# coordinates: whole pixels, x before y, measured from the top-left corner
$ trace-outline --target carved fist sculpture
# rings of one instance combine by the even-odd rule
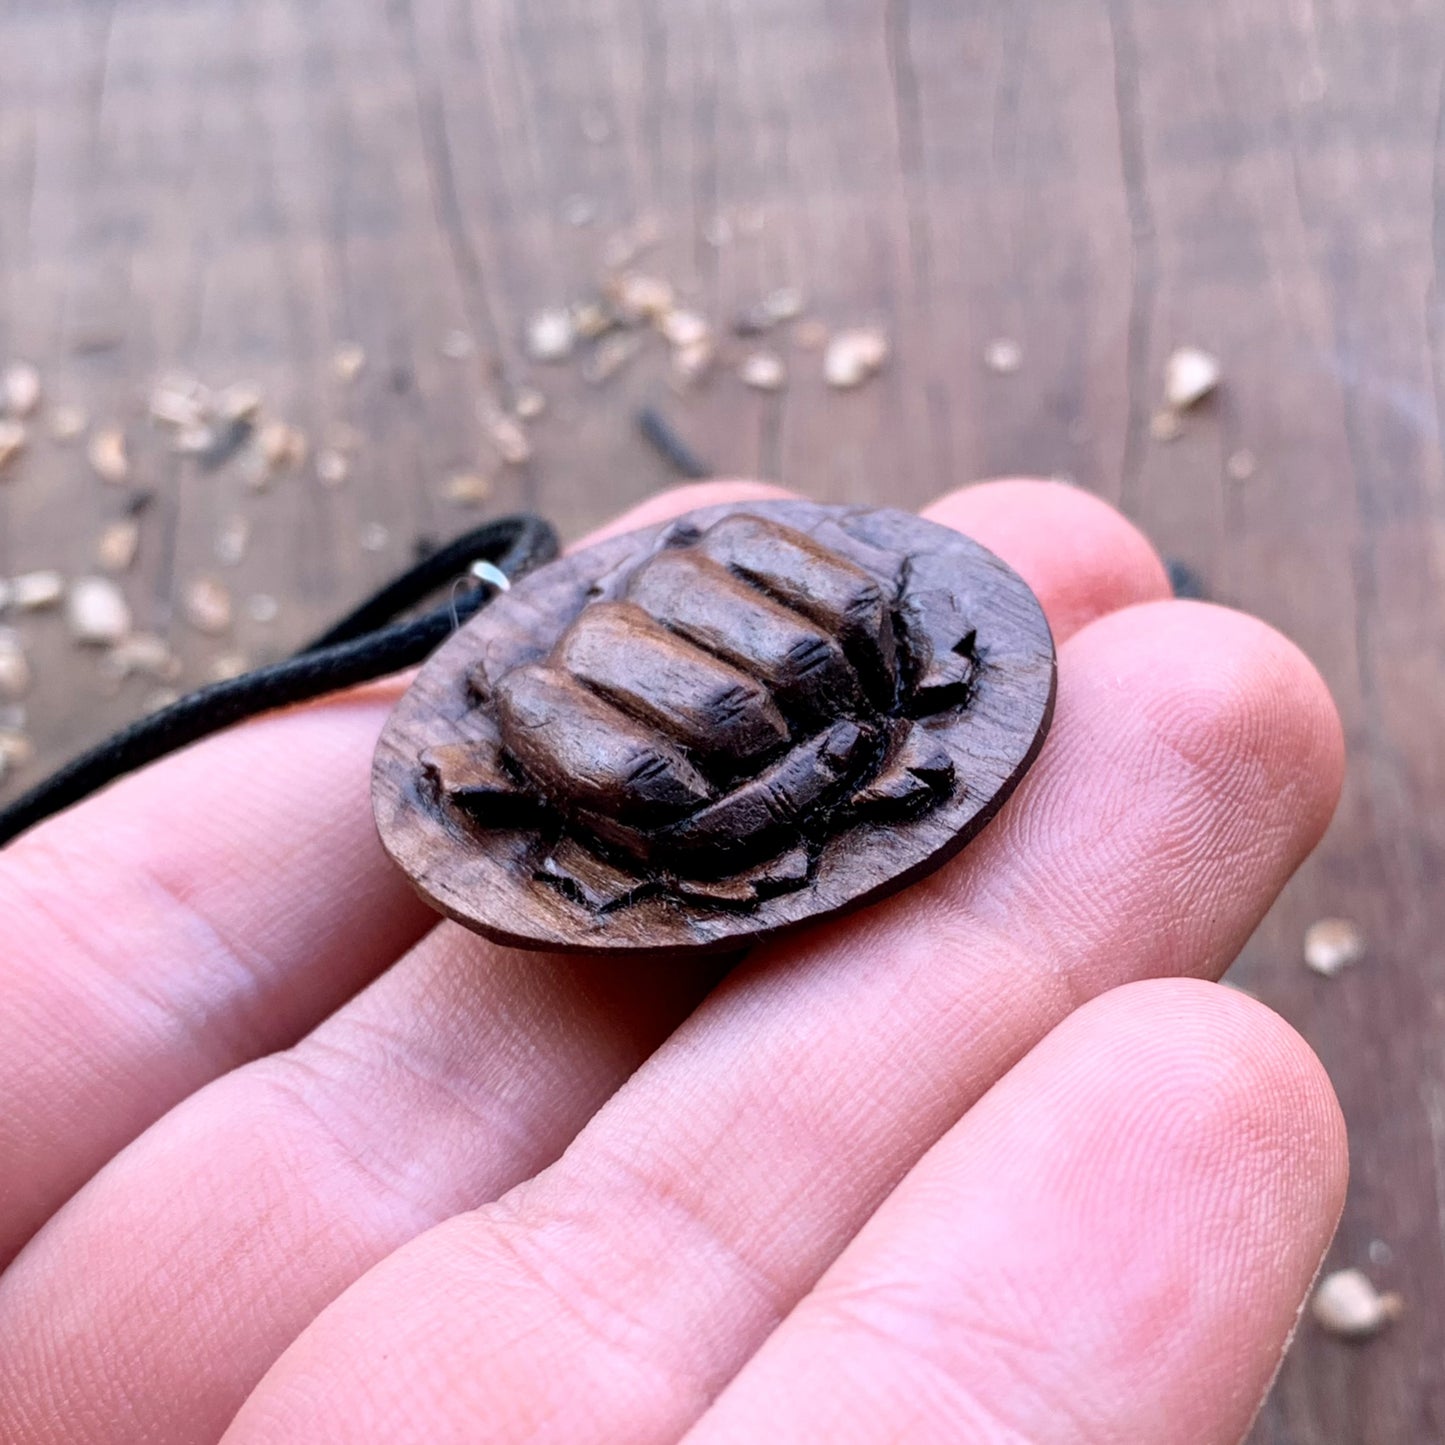
[[[878,896],[953,853],[1002,802],[1040,745],[1053,700],[1053,647],[1037,603],[1017,576],[967,538],[902,513],[769,502],[700,512],[667,526],[605,543],[542,569],[492,604],[432,659],[388,728],[378,752],[376,797],[384,841],[429,898],[453,916],[509,943],[586,950],[722,947]]]

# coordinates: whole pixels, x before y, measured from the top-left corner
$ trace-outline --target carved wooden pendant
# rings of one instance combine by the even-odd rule
[[[524,948],[592,952],[727,949],[879,899],[938,867],[975,836],[1009,796],[1039,751],[1053,711],[1056,659],[1040,604],[1008,566],[963,535],[904,512],[785,501],[722,506],[601,543],[539,569],[489,605],[432,656],[388,722],[375,756],[374,805],[384,845],[433,907],[493,939]]]

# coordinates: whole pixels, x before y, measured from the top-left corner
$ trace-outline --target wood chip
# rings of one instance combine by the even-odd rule
[[[671,376],[674,383],[683,390],[690,389],[702,383],[710,373],[716,358],[716,350],[711,340],[703,340],[693,344],[675,348],[671,355]]]
[[[590,300],[579,303],[572,308],[570,315],[577,336],[584,340],[596,340],[619,325],[617,314],[604,302]]]
[[[659,321],[674,307],[674,287],[664,278],[636,272],[625,272],[609,281],[608,296],[624,322],[637,323]]]
[[[468,472],[455,474],[447,480],[444,489],[444,494],[447,500],[459,505],[477,505],[489,499],[493,490],[493,484],[489,478],[479,473]]]
[[[255,423],[263,407],[263,395],[259,388],[249,383],[235,383],[223,389],[215,400],[215,414],[221,422],[232,425],[239,423]]]
[[[182,667],[180,660],[162,637],[151,633],[135,633],[122,640],[107,653],[102,665],[106,674],[119,681],[137,675],[168,682],[175,681],[181,675]]]
[[[210,399],[204,388],[191,378],[171,377],[163,380],[152,389],[148,399],[148,409],[151,419],[160,425],[177,430],[198,426],[210,416]]]
[[[116,520],[107,525],[102,532],[96,547],[96,563],[102,570],[111,573],[122,573],[130,569],[137,556],[140,540],[140,524],[136,517],[128,516]]]
[[[0,699],[9,702],[17,701],[28,693],[32,680],[32,674],[28,658],[17,633],[9,629],[0,629]]]
[[[1359,1269],[1350,1268],[1329,1274],[1320,1281],[1311,1300],[1312,1315],[1322,1328],[1338,1337],[1358,1340],[1372,1337],[1404,1313],[1403,1297],[1396,1293],[1380,1293],[1370,1279]]]
[[[130,609],[121,590],[112,579],[100,577],[83,577],[72,583],[67,593],[66,606],[67,623],[74,639],[84,645],[113,646],[123,640],[133,628]]]
[[[42,393],[42,386],[39,372],[33,365],[23,362],[9,364],[0,375],[0,409],[17,418],[24,419],[32,415],[39,405]]]
[[[549,364],[561,362],[571,356],[576,342],[576,333],[571,313],[565,308],[549,308],[538,313],[529,321],[526,333],[526,349],[530,358],[540,363]]]
[[[1365,938],[1361,929],[1351,921],[1340,918],[1324,918],[1311,925],[1305,933],[1303,951],[1305,964],[1314,972],[1324,977],[1335,977],[1346,968],[1362,960],[1365,953]]]
[[[766,392],[780,391],[786,383],[786,367],[781,357],[770,351],[757,351],[744,358],[739,369],[739,377],[747,387]]]
[[[488,427],[488,434],[500,457],[509,465],[523,465],[532,457],[532,445],[522,425],[513,416],[501,415],[492,419]]]
[[[635,334],[617,334],[604,336],[593,348],[582,364],[581,373],[584,380],[593,386],[606,383],[636,357],[642,347],[642,339]]]
[[[188,623],[197,630],[209,635],[218,635],[228,631],[232,620],[232,602],[228,589],[216,578],[203,576],[194,579],[186,586],[183,597],[183,613]]]
[[[806,297],[800,287],[788,286],[775,289],[766,296],[762,304],[764,310],[774,323],[785,323],[794,321],[801,317],[806,307]]]
[[[547,400],[544,394],[534,388],[521,388],[516,395],[514,411],[517,417],[525,421],[533,420],[543,415],[547,406]]]
[[[131,475],[124,432],[118,428],[109,427],[96,432],[91,439],[87,452],[88,461],[95,472],[104,482],[113,485],[123,485]]]
[[[88,416],[82,408],[72,405],[61,405],[53,408],[49,415],[49,431],[52,438],[60,443],[77,440],[87,429],[89,422]]]
[[[274,622],[280,614],[280,605],[278,600],[270,594],[259,593],[253,595],[246,600],[245,609],[248,617],[254,622],[264,625]]]
[[[360,535],[360,545],[363,551],[374,553],[384,551],[389,544],[391,539],[389,530],[383,525],[379,523],[370,523],[363,528]]]
[[[889,345],[885,334],[877,328],[858,328],[839,333],[828,344],[824,359],[824,376],[829,385],[839,389],[855,388],[878,373],[888,359]]]
[[[469,359],[476,354],[476,344],[471,335],[461,329],[455,329],[448,332],[443,339],[441,346],[442,355],[447,359],[458,361]]]
[[[1019,343],[1011,338],[999,337],[989,342],[984,351],[983,357],[985,368],[999,375],[1014,375],[1021,369],[1023,358],[1022,348]]]
[[[245,556],[251,538],[251,522],[243,514],[235,513],[226,518],[218,531],[214,545],[214,555],[223,565],[232,566],[239,564]]]
[[[44,570],[20,575],[10,581],[10,603],[19,611],[26,612],[42,610],[57,605],[63,598],[65,591],[63,579],[58,571]]]
[[[316,459],[316,474],[319,481],[325,486],[333,488],[343,485],[350,476],[350,463],[344,454],[334,448],[327,448],[319,452]]]
[[[1177,440],[1183,434],[1183,424],[1177,412],[1165,409],[1154,414],[1150,423],[1150,435],[1156,442],[1167,443]]]
[[[309,450],[309,445],[305,434],[298,428],[283,422],[271,422],[262,427],[257,438],[257,451],[268,471],[274,471],[286,468],[298,468],[304,464]]]
[[[28,435],[26,427],[18,421],[0,420],[0,472],[5,471],[20,455],[27,445]]]
[[[712,327],[700,313],[684,309],[674,308],[665,312],[657,318],[657,328],[669,345],[678,348],[693,347],[709,341],[712,334]]]
[[[367,357],[364,348],[355,343],[344,343],[336,349],[332,357],[332,369],[335,376],[344,384],[350,384],[358,378],[366,364]]]
[[[1258,467],[1256,456],[1248,449],[1239,449],[1232,453],[1226,461],[1226,472],[1230,479],[1239,482],[1251,480],[1256,474]]]
[[[202,456],[213,451],[218,443],[218,434],[212,426],[206,423],[198,423],[175,430],[171,446],[173,451],[181,455]]]
[[[1165,371],[1165,400],[1168,407],[1175,411],[1183,411],[1197,404],[1214,391],[1220,383],[1222,374],[1220,364],[1216,357],[1198,347],[1188,346],[1176,349],[1167,360]]]

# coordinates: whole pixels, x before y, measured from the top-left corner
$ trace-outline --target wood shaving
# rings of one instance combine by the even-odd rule
[[[1324,977],[1332,978],[1364,958],[1366,945],[1363,931],[1351,921],[1340,918],[1324,918],[1311,925],[1305,933],[1303,951],[1305,964],[1314,972]]]
[[[42,396],[41,375],[33,365],[23,362],[16,362],[8,366],[0,376],[0,410],[6,411],[13,417],[24,419],[32,415],[38,407]]]
[[[208,635],[220,635],[230,628],[232,620],[232,603],[229,591],[217,578],[203,576],[194,579],[186,586],[183,597],[183,613],[188,623],[197,630]]]
[[[669,345],[679,349],[696,346],[709,341],[712,333],[712,328],[704,317],[697,312],[676,308],[663,313],[657,320],[657,328]]]
[[[1167,360],[1165,370],[1165,400],[1168,407],[1176,412],[1186,410],[1200,402],[1217,388],[1222,378],[1222,370],[1217,358],[1198,347],[1186,346],[1175,350]]]
[[[102,532],[96,547],[96,563],[102,570],[111,573],[122,573],[130,569],[137,556],[140,540],[140,526],[136,517],[129,516],[117,520],[107,525]]]
[[[343,485],[350,476],[350,463],[344,454],[334,448],[326,448],[317,454],[315,471],[318,479],[324,486],[334,488]]]
[[[18,610],[24,612],[38,611],[57,605],[65,595],[64,581],[60,573],[52,570],[43,570],[20,575],[10,581],[10,603]]]
[[[261,428],[257,441],[258,453],[269,472],[285,468],[298,468],[305,464],[309,449],[309,444],[305,435],[300,429],[284,422],[271,422]]]
[[[571,309],[571,318],[577,336],[584,340],[596,340],[617,326],[619,322],[615,312],[602,302],[593,300],[579,303]]]
[[[545,364],[559,363],[570,357],[575,347],[576,333],[572,315],[566,308],[549,308],[538,313],[528,322],[526,334],[526,350],[532,360]]]
[[[1177,412],[1166,409],[1155,413],[1150,422],[1150,435],[1156,442],[1169,443],[1178,439],[1183,434],[1183,424]]]
[[[67,593],[66,610],[67,623],[73,638],[82,645],[113,646],[120,642],[132,631],[132,619],[129,605],[117,584],[108,578],[94,576],[81,578],[72,583]]]
[[[984,351],[983,357],[985,368],[999,375],[1014,375],[1021,369],[1023,358],[1022,348],[1019,343],[1011,338],[1000,337],[989,342]]]
[[[461,505],[477,505],[489,499],[493,490],[492,481],[481,473],[458,473],[447,480],[444,490],[444,495],[448,501]]]
[[[617,334],[604,336],[593,348],[581,365],[581,375],[586,382],[592,385],[600,385],[606,383],[636,357],[642,347],[642,339],[635,334]]]
[[[365,367],[367,358],[364,348],[355,343],[344,343],[336,349],[332,357],[332,370],[337,379],[344,384],[350,384],[357,379]]]
[[[543,393],[533,388],[523,388],[517,391],[514,410],[517,417],[525,421],[535,420],[546,412],[547,400]]]
[[[780,391],[786,383],[786,367],[779,355],[766,351],[758,351],[746,357],[739,368],[739,375],[744,384],[753,389],[768,392]]]
[[[389,530],[383,525],[379,523],[370,523],[363,528],[360,537],[360,545],[363,551],[371,553],[377,553],[385,550],[390,543],[391,538]]]
[[[800,287],[788,286],[775,289],[764,298],[762,305],[764,311],[774,323],[780,324],[795,321],[801,317],[806,307],[806,297]]]
[[[6,470],[20,455],[27,445],[28,435],[26,427],[21,422],[0,420],[0,472]]]
[[[274,622],[280,614],[280,605],[277,599],[269,594],[257,593],[246,599],[245,608],[247,615],[253,622],[264,625]]]
[[[52,408],[49,417],[49,429],[51,437],[58,442],[69,442],[78,439],[86,430],[89,424],[88,416],[82,408],[72,405],[63,405]]]
[[[28,693],[32,682],[32,674],[28,658],[18,635],[12,630],[4,629],[0,631],[0,699],[9,702],[17,701]]]
[[[124,432],[118,428],[105,428],[93,434],[87,452],[87,458],[94,472],[105,482],[112,485],[123,485],[131,475]]]
[[[1316,1322],[1328,1332],[1342,1338],[1359,1340],[1374,1336],[1389,1323],[1400,1318],[1404,1311],[1404,1301],[1398,1293],[1380,1293],[1370,1279],[1360,1270],[1351,1268],[1329,1274],[1320,1281],[1311,1300],[1311,1309]]]
[[[674,302],[674,287],[663,278],[636,272],[625,272],[608,282],[608,296],[623,321],[635,324],[646,322],[658,322],[672,309]]]
[[[200,384],[189,378],[174,377],[165,379],[152,389],[148,399],[148,410],[152,420],[160,425],[177,430],[199,426],[211,415],[210,398]]]
[[[878,373],[886,362],[889,354],[889,345],[886,335],[878,328],[860,328],[841,332],[828,343],[824,358],[824,377],[830,386],[840,389],[855,388]]]
[[[455,329],[446,334],[441,345],[441,352],[445,358],[456,361],[469,359],[476,354],[476,345],[474,340],[466,331]]]
[[[107,653],[102,663],[103,672],[118,681],[137,675],[168,682],[178,679],[182,670],[180,659],[174,654],[163,638],[151,633],[135,633],[122,640]]]
[[[1230,479],[1239,482],[1251,480],[1256,474],[1258,466],[1256,458],[1252,452],[1246,449],[1239,449],[1232,453],[1226,461],[1226,472]]]
[[[710,373],[716,358],[716,349],[709,339],[692,344],[675,348],[671,356],[671,377],[677,386],[685,390],[699,385]]]
[[[509,465],[523,465],[532,457],[532,445],[521,424],[514,417],[502,416],[492,421],[488,429],[490,438],[502,460]]]
[[[242,561],[249,545],[251,534],[251,524],[248,518],[240,514],[231,514],[222,524],[217,534],[214,545],[215,556],[223,565],[234,566]]]

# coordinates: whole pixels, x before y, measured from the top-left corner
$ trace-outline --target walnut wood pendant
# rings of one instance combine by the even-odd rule
[[[431,657],[385,727],[374,762],[374,806],[383,844],[431,905],[470,928],[514,947],[591,953],[728,949],[880,899],[942,865],[980,831],[1016,787],[1040,749],[1052,715],[1056,675],[1053,642],[1037,598],[1003,562],[962,534],[899,511],[776,501],[716,507],[601,543],[543,567],[497,598]]]

